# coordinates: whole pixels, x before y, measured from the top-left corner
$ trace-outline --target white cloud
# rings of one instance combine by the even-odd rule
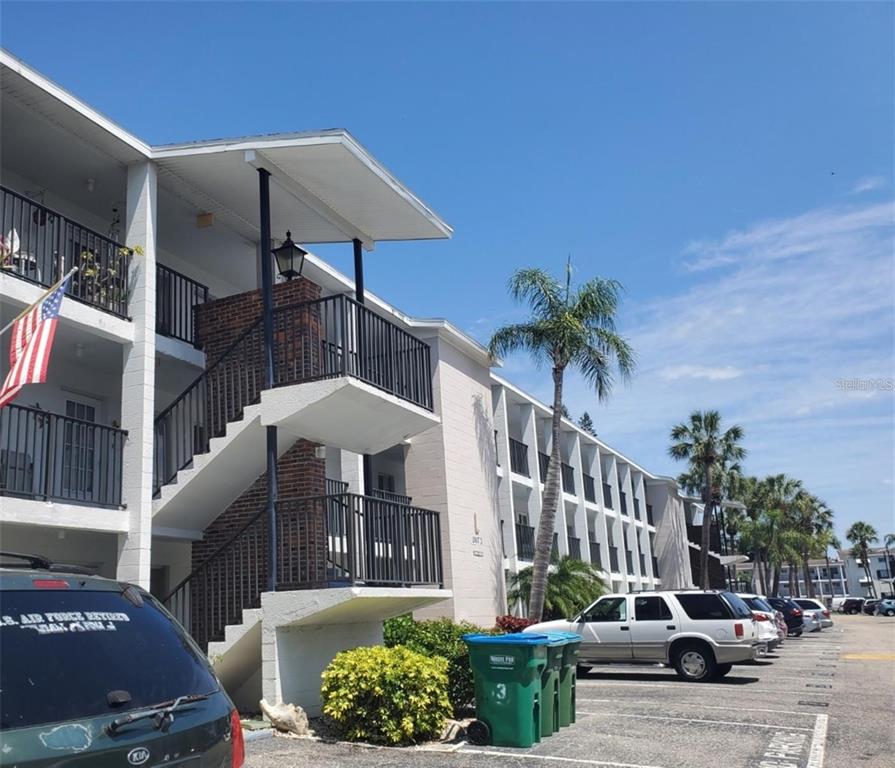
[[[851,191],[851,194],[860,194],[865,192],[872,191],[885,187],[887,183],[885,177],[879,176],[868,176],[860,179],[856,182]]]
[[[758,223],[717,239],[694,242],[685,249],[693,268],[681,291],[632,307],[636,294],[632,289],[621,327],[638,353],[639,369],[629,387],[617,385],[608,405],[595,407],[594,396],[574,374],[568,380],[566,401],[574,415],[588,409],[601,436],[657,473],[677,474],[681,467],[667,457],[669,428],[695,409],[719,409],[727,422],[741,424],[746,432],[747,470],[757,474],[785,472],[801,478],[832,505],[842,526],[861,516],[887,529],[895,502],[893,487],[878,480],[890,476],[895,447],[895,400],[891,391],[845,392],[835,383],[842,378],[878,379],[895,376],[895,204],[889,203],[812,210],[790,218]],[[544,374],[533,374],[520,384],[547,391]]]
[[[733,366],[715,367],[681,364],[664,367],[658,374],[664,379],[671,381],[682,379],[703,379],[709,381],[723,381],[738,378],[746,372]]]

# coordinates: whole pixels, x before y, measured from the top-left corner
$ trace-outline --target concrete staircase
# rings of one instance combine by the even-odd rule
[[[220,680],[240,711],[249,712],[258,711],[261,694],[261,668],[262,608],[252,608],[242,610],[242,623],[235,625],[229,625],[224,629],[224,640],[209,642],[207,654]]]

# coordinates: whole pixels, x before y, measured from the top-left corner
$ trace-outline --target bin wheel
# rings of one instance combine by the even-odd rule
[[[489,727],[484,721],[478,720],[472,720],[466,728],[467,741],[473,745],[480,746],[489,745],[491,741],[491,736]]]

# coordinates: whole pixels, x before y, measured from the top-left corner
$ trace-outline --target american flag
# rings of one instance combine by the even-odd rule
[[[12,338],[10,346],[10,370],[0,390],[0,408],[10,403],[26,383],[44,383],[56,328],[60,307],[69,278],[67,276],[56,288],[23,314],[12,326]]]

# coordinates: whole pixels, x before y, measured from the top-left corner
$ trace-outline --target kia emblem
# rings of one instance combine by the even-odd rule
[[[140,766],[147,762],[150,756],[150,752],[148,748],[142,747],[138,747],[133,749],[128,753],[127,758],[129,763],[134,766]]]

